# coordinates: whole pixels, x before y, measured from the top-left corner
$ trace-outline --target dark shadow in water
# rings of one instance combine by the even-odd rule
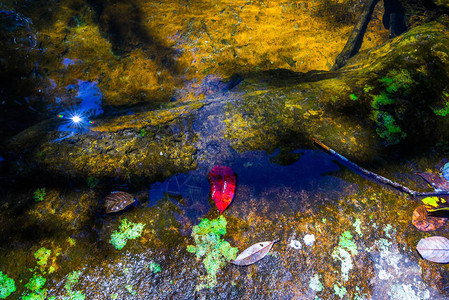
[[[21,131],[40,119],[39,111],[43,110],[43,105],[39,98],[43,96],[38,92],[42,85],[42,75],[38,69],[37,59],[39,58],[40,52],[37,46],[36,32],[31,19],[27,15],[10,10],[0,10],[0,83],[0,140],[11,136]]]
[[[229,209],[233,209],[238,214],[248,209],[247,204],[250,199],[264,199],[263,203],[267,208],[267,213],[274,212],[290,214],[302,211],[304,207],[316,206],[330,201],[321,196],[324,192],[331,199],[338,199],[351,184],[339,178],[328,174],[341,170],[340,166],[334,162],[331,156],[321,151],[311,150],[299,150],[291,153],[296,154],[300,157],[296,162],[285,166],[272,163],[273,158],[278,155],[278,151],[271,155],[267,155],[264,151],[250,151],[237,154],[231,159],[221,164],[231,166],[237,176],[237,184],[235,197]],[[194,222],[215,208],[209,197],[210,187],[207,177],[209,171],[216,165],[212,161],[210,165],[190,172],[186,174],[178,174],[168,178],[163,182],[157,182],[150,185],[148,206],[153,207],[162,199],[168,198],[183,211],[179,221],[188,219]]]
[[[111,1],[89,0],[88,3],[96,13],[101,30],[112,45],[112,51],[117,55],[124,56],[136,48],[140,48],[148,54],[148,57],[164,68],[170,71],[172,75],[178,74],[180,69],[174,58],[177,54],[175,50],[167,46],[160,40],[153,35],[144,24],[146,22],[145,17],[137,3],[130,1]]]
[[[341,26],[345,26],[349,25],[354,24],[357,18],[357,13],[361,11],[363,4],[361,1],[356,0],[352,0],[342,3],[336,1],[330,0],[322,0],[317,7],[318,8],[312,11],[312,16],[323,20],[329,24],[336,27]],[[356,10],[356,13],[352,12]]]
[[[336,71],[319,71],[315,70],[303,73],[281,68],[282,69],[275,69],[263,71],[243,73],[237,75],[250,82],[260,82],[264,84],[266,88],[273,88],[286,87],[301,83],[310,82],[315,82],[327,79],[329,79],[341,76],[342,72]],[[231,86],[234,87],[235,85]]]

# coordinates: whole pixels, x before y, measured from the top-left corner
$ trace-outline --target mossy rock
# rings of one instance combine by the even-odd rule
[[[54,142],[60,134],[56,131],[30,130],[28,135],[23,133],[10,144],[10,149],[27,152],[29,156],[23,156],[50,173],[73,177],[119,178],[123,180],[157,180],[195,168],[197,160],[196,154],[203,145],[195,142],[207,133],[195,130],[193,123],[201,117],[203,104],[220,103],[225,105],[208,111],[208,119],[224,120],[225,129],[207,128],[220,138],[229,140],[233,148],[239,151],[264,149],[270,151],[279,148],[286,153],[290,150],[312,146],[312,137],[317,137],[332,147],[355,160],[370,160],[395,145],[404,150],[429,148],[448,139],[448,118],[442,114],[448,104],[449,54],[448,17],[442,17],[437,21],[417,27],[376,49],[362,53],[353,58],[347,66],[336,72],[320,72],[298,73],[280,70],[246,75],[246,79],[232,92],[209,98],[204,102],[193,102],[184,105],[137,113],[133,115],[100,118],[89,132]],[[30,146],[30,140],[39,142]],[[145,134],[141,135],[141,129],[145,129]]]
[[[419,150],[425,147],[429,147],[448,138],[447,126],[449,120],[443,116],[449,99],[447,95],[449,72],[448,48],[449,42],[447,33],[448,17],[442,17],[437,21],[417,27],[403,35],[392,40],[381,47],[358,55],[352,59],[346,67],[336,72],[311,72],[304,75],[287,71],[269,72],[262,76],[252,75],[240,85],[239,89],[244,92],[242,101],[227,107],[226,117],[227,131],[225,136],[231,140],[234,146],[241,151],[261,149],[272,150],[279,148],[294,149],[309,144],[312,136],[318,137],[342,152],[360,160],[368,160],[392,145]]]

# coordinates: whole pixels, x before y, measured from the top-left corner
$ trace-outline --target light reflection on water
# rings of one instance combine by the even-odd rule
[[[97,116],[103,113],[102,104],[102,94],[96,82],[78,80],[77,84],[67,85],[66,90],[77,90],[76,98],[82,100],[79,104],[69,108],[64,112],[60,114],[65,120],[58,128],[59,132],[68,133],[64,136],[53,141],[59,141],[70,137],[77,133],[81,133],[85,132],[91,123],[90,118]],[[73,117],[80,118],[80,122],[74,122]]]

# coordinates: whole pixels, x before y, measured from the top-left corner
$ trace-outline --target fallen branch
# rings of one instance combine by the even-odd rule
[[[400,191],[408,194],[414,197],[423,197],[443,195],[449,195],[449,191],[420,192],[411,189],[401,184],[367,170],[352,162],[345,157],[335,151],[327,146],[317,139],[313,137],[313,141],[319,146],[337,158],[345,165],[349,168],[353,169],[363,174],[368,177],[372,178],[379,182],[392,187]]]

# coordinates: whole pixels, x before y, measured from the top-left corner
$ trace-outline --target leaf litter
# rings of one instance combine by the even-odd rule
[[[420,255],[425,259],[433,262],[440,263],[449,263],[449,241],[447,238],[440,236],[432,236],[434,237],[424,238],[420,240],[416,248]]]
[[[239,254],[235,260],[231,260],[230,263],[241,266],[245,266],[253,264],[264,258],[269,252],[274,244],[280,240],[275,240],[273,241],[259,242],[249,247]]]

